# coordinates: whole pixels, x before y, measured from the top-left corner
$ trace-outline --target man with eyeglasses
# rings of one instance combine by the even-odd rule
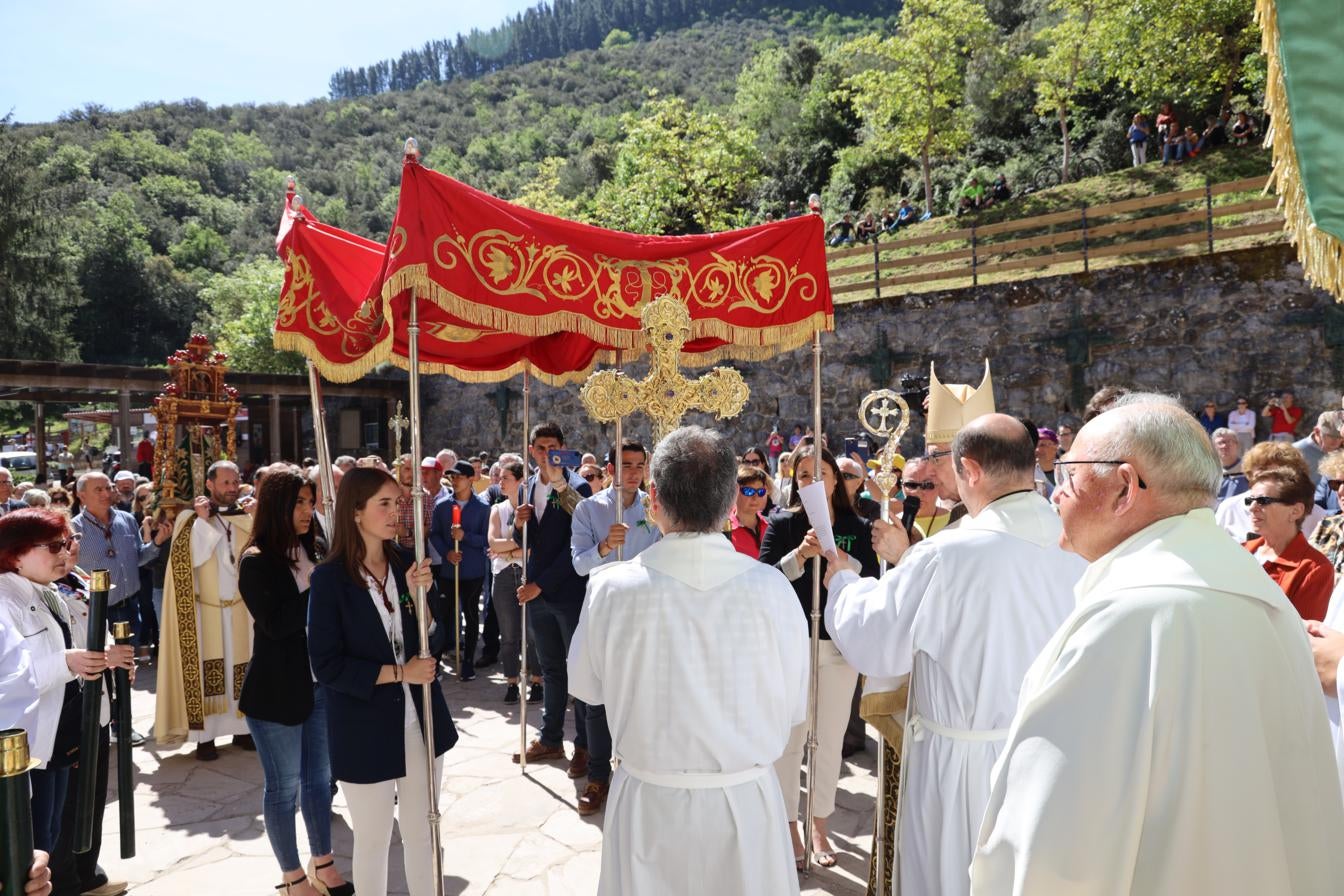
[[[1249,490],[1250,485],[1242,469],[1240,442],[1235,432],[1226,427],[1220,427],[1212,432],[1211,441],[1218,456],[1222,470],[1222,480],[1215,499],[1221,501]]]
[[[1319,477],[1319,463],[1325,455],[1344,446],[1344,436],[1340,435],[1344,427],[1344,411],[1335,410],[1321,413],[1316,424],[1309,435],[1293,443],[1306,461],[1310,478],[1314,485]]]
[[[1059,468],[1064,471],[1055,497],[1063,527],[1062,544],[1091,563],[1076,590],[1077,605],[1027,672],[1006,747],[996,766],[971,872],[972,894],[1130,893],[1154,896],[1225,893],[1337,893],[1344,878],[1344,806],[1308,639],[1299,615],[1252,555],[1221,532],[1208,508],[1222,474],[1206,433],[1175,398],[1131,393],[1084,426]]]
[[[915,524],[922,537],[930,537],[945,528],[951,521],[951,513],[939,506],[938,501],[940,490],[936,476],[937,462],[926,456],[914,458],[907,462],[902,483],[902,489],[906,497],[914,497],[920,500],[919,511],[915,518]],[[900,513],[894,513],[892,518],[898,518]]]
[[[621,479],[619,490],[615,484],[615,448],[607,455],[607,472],[614,484],[580,501],[574,511],[570,548],[575,573],[585,577],[601,566],[621,560],[630,560],[661,539],[662,533],[649,516],[647,495],[643,490],[646,475],[647,451],[639,441],[626,440],[620,445]],[[587,733],[587,750],[577,747],[570,771],[571,779],[587,775],[587,784],[577,803],[577,812],[584,817],[603,809],[610,786],[612,741],[603,705],[584,704],[584,722]],[[617,491],[622,508],[621,522],[616,519]],[[594,490],[601,485],[600,472]]]
[[[842,565],[830,578],[826,622],[836,646],[852,666],[865,675],[889,678],[911,676],[903,739],[900,829],[896,835],[900,892],[954,896],[966,894],[976,826],[988,796],[987,784],[1017,704],[1018,686],[1033,658],[1073,607],[1073,589],[1086,564],[1058,547],[1060,524],[1049,503],[1034,490],[1035,452],[1029,431],[1013,417],[993,412],[967,423],[954,437],[952,463],[968,513],[960,526],[912,546],[900,525],[874,523],[874,547],[893,566],[881,579],[859,578]],[[905,484],[920,481],[921,464]]]
[[[14,482],[12,472],[8,469],[0,466],[0,517],[11,511],[21,509],[28,505],[21,499],[14,497]]]

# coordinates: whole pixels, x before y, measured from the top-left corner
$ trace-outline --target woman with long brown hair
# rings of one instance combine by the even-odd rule
[[[425,727],[431,726],[435,757],[452,747],[458,737],[436,679],[439,657],[452,629],[440,621],[453,618],[434,587],[428,559],[417,566],[410,552],[397,546],[399,484],[386,470],[359,466],[346,473],[337,495],[330,555],[312,572],[308,616],[308,649],[314,674],[326,691],[331,770],[345,792],[354,831],[353,878],[359,896],[386,895],[389,847],[394,814],[400,829],[410,896],[428,896],[433,892]],[[427,589],[430,619],[429,656],[422,658],[411,592],[419,586]],[[432,719],[422,718],[424,687],[431,688]],[[436,783],[442,766],[434,763]]]
[[[820,654],[818,674],[816,780],[808,783],[814,794],[813,848],[818,866],[829,867],[837,864],[827,833],[827,819],[834,812],[844,734],[848,722],[858,675],[832,644],[823,619],[828,593],[823,585],[821,593]],[[814,482],[815,447],[810,444],[800,446],[794,454],[789,506],[772,514],[761,544],[760,561],[776,566],[792,581],[804,615],[811,619],[813,570],[815,564],[829,564],[801,503],[800,491]],[[822,448],[822,480],[828,495],[831,524],[837,546],[847,553],[857,573],[875,578],[878,573],[878,561],[872,546],[871,525],[854,511],[836,459]],[[806,722],[794,728],[787,749],[775,765],[782,789],[794,844],[795,857],[801,864],[804,847],[798,829],[800,774],[808,726]]]

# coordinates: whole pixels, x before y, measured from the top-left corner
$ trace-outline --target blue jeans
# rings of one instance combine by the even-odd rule
[[[54,768],[49,767],[44,769],[34,769],[29,775],[32,794],[31,800],[34,848],[49,853],[54,849],[60,833],[62,813],[68,787],[70,772],[70,767]]]
[[[572,606],[551,604],[541,597],[528,603],[528,627],[531,640],[535,645],[543,682],[542,724],[539,735],[540,742],[547,747],[557,747],[563,744],[564,722],[568,699],[567,680],[567,655],[571,639],[576,628],[582,602],[574,602]],[[587,748],[587,733],[583,718],[582,703],[575,701],[576,732],[574,742],[576,748]]]
[[[107,608],[107,622],[110,628],[111,623],[123,621],[130,623],[133,638],[132,645],[138,647],[140,643],[140,619],[138,595],[133,595]],[[112,641],[109,636],[108,643]]]
[[[612,739],[606,719],[605,706],[586,704],[576,700],[575,705],[576,715],[586,729],[588,746],[590,754],[587,777],[589,781],[599,783],[609,781],[611,773]]]
[[[263,816],[268,839],[283,872],[298,870],[302,865],[298,852],[294,815],[296,802],[301,809],[307,830],[311,857],[324,856],[331,852],[331,806],[332,796],[325,689],[314,683],[314,702],[311,716],[300,725],[286,725],[248,717],[246,722],[255,744],[264,775]]]

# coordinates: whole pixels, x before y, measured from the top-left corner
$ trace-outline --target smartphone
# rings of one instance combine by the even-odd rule
[[[861,460],[866,465],[870,458],[870,450],[866,441],[856,437],[850,437],[845,439],[844,444],[844,456],[847,457],[857,454]]]
[[[559,467],[566,467],[572,469],[576,469],[581,465],[582,455],[579,451],[573,450],[557,449],[549,452],[547,456],[548,463],[552,466]]]

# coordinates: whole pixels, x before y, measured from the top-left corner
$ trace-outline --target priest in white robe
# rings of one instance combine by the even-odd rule
[[[1344,701],[1344,678],[1341,674],[1341,662],[1344,658],[1344,586],[1337,585],[1331,599],[1324,623],[1309,620],[1306,624],[1317,673],[1324,691],[1326,711],[1333,743],[1342,792],[1344,792],[1344,727],[1341,723],[1341,705]]]
[[[1221,468],[1205,432],[1180,404],[1163,396],[1131,394],[1085,425],[1057,470],[1064,471],[1056,491],[1066,545],[1092,563],[1077,589],[1078,606],[1032,665],[995,777],[971,872],[975,896],[1262,894],[1336,894],[1344,891],[1344,813],[1325,714],[1304,626],[1289,602],[1252,556],[1220,531],[1207,507],[1221,480]]]
[[[879,524],[878,549],[893,566],[881,579],[860,578],[843,568],[831,578],[826,625],[845,660],[867,676],[912,676],[909,709],[904,733],[893,893],[955,896],[969,892],[969,866],[994,767],[1016,707],[1019,686],[1032,660],[1073,608],[1073,588],[1086,566],[1080,558],[1059,548],[1060,523],[1047,501],[1034,491],[1035,460],[1032,439],[1021,422],[1003,414],[987,414],[967,424],[953,440],[951,463],[968,516],[955,528],[910,548],[903,529]]]
[[[653,454],[650,513],[666,536],[634,559],[594,569],[568,657],[569,690],[578,701],[605,705],[615,756],[620,759],[606,807],[599,896],[794,894],[799,892],[783,800],[771,766],[784,752],[792,727],[807,719],[808,633],[792,587],[781,572],[736,552],[721,532],[736,490],[736,463],[731,445],[720,434],[685,426],[662,440]]]

